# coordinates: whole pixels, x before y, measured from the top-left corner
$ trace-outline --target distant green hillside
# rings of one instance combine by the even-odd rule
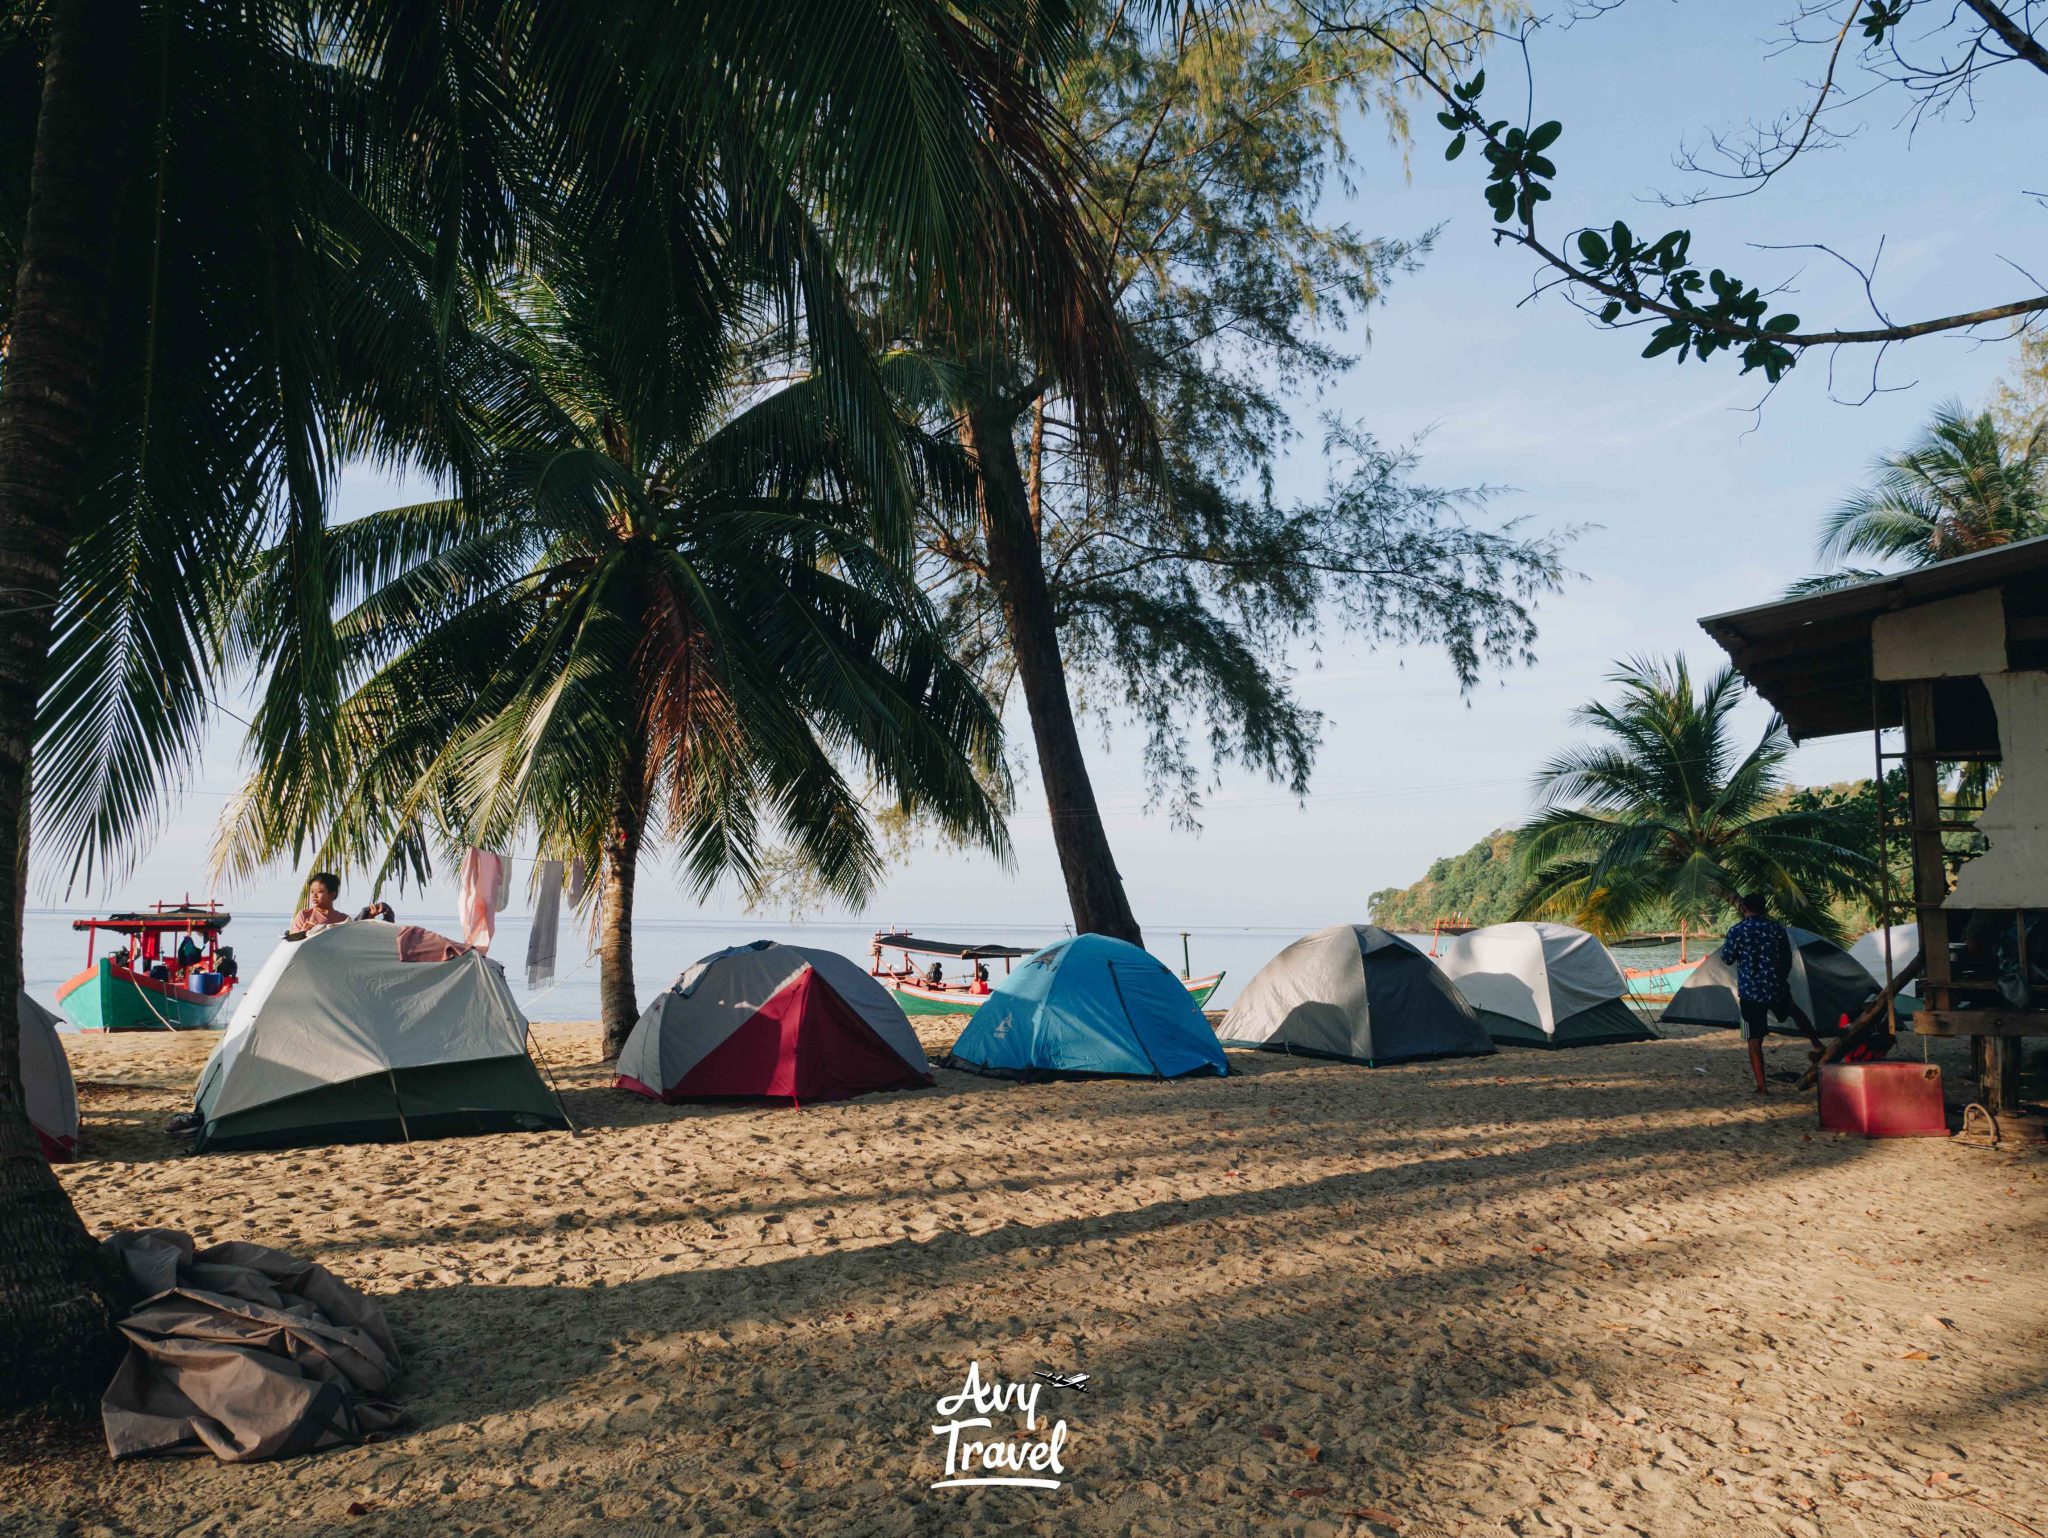
[[[1368,906],[1372,922],[1396,931],[1427,932],[1435,920],[1455,918],[1479,926],[1510,920],[1519,892],[1515,831],[1504,828],[1491,833],[1463,853],[1435,860],[1423,878],[1407,888],[1388,888],[1369,895]],[[1777,804],[1797,806],[1866,799],[1872,803],[1870,819],[1874,833],[1875,809],[1871,782],[1866,780],[1811,787],[1789,787],[1776,798]],[[1878,922],[1866,904],[1844,901],[1834,905],[1845,926],[1853,932]],[[1895,889],[1910,889],[1910,870],[1904,864],[1903,844],[1893,848]],[[1675,918],[1653,922],[1652,929],[1675,929]],[[1903,816],[1903,806],[1894,808],[1893,817]],[[1720,923],[1732,921],[1732,913],[1721,916]]]
[[[1372,922],[1395,930],[1426,931],[1435,919],[1461,916],[1465,922],[1482,925],[1505,921],[1511,916],[1518,888],[1515,864],[1515,833],[1511,830],[1496,830],[1464,853],[1435,861],[1421,880],[1406,888],[1390,888],[1373,893],[1367,901]]]

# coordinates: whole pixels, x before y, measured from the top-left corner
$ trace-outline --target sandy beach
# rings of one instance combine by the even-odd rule
[[[68,1038],[85,1112],[85,1158],[62,1177],[93,1229],[155,1225],[279,1246],[317,1259],[383,1302],[405,1348],[407,1429],[379,1445],[248,1468],[195,1460],[113,1466],[86,1440],[0,1467],[0,1533],[87,1535],[817,1533],[1592,1535],[2037,1535],[2048,1532],[2047,1156],[1922,1141],[1862,1142],[1819,1132],[1805,1097],[1752,1098],[1735,1035],[1681,1030],[1653,1043],[1371,1070],[1236,1052],[1228,1081],[1009,1084],[941,1071],[937,1089],[791,1109],[656,1106],[611,1091],[589,1026],[544,1026],[535,1033],[581,1132],[192,1158],[160,1134],[212,1042],[203,1036]],[[938,1406],[977,1361],[984,1376],[1026,1382],[1038,1367],[1092,1374],[1088,1392],[1045,1387],[1037,1414],[1067,1421],[1061,1489],[945,1489]],[[1961,1098],[1961,1049],[1940,1046],[1952,1102]],[[935,1055],[961,1022],[920,1023]],[[1803,1062],[1789,1042],[1772,1048],[1775,1069]]]

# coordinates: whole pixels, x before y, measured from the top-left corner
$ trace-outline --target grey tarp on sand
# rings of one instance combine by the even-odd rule
[[[1802,928],[1786,926],[1793,952],[1789,993],[1824,1037],[1838,1032],[1841,1015],[1854,1015],[1867,998],[1879,991],[1880,985],[1843,947]],[[1660,1016],[1663,1022],[1730,1027],[1742,1025],[1734,970],[1716,951],[1699,965]],[[1789,1017],[1771,1015],[1771,1028],[1782,1033],[1797,1033]]]
[[[1414,946],[1377,926],[1340,924],[1316,932],[1291,944],[1259,971],[1242,992],[1217,1033],[1225,1045],[1326,1057],[1375,1065],[1442,1056],[1493,1054],[1495,1048],[1469,1006],[1444,974]]]
[[[399,1354],[379,1306],[318,1265],[260,1245],[232,1241],[199,1251],[182,1231],[154,1229],[117,1232],[105,1241],[121,1258],[142,1300],[120,1323],[129,1351],[102,1399],[103,1424],[113,1458],[210,1451],[225,1462],[249,1462],[353,1444],[400,1423],[401,1415],[387,1395],[399,1369]]]

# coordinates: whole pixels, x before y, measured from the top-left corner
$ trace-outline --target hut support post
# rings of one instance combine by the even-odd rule
[[[1924,963],[1923,995],[1929,1008],[1944,1011],[1953,1008],[1947,918],[1943,904],[1949,892],[1940,825],[1941,818],[1932,685],[1925,680],[1902,684],[1905,710],[1905,754],[1908,776],[1914,905]]]

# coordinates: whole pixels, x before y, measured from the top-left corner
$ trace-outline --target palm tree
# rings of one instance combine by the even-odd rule
[[[1967,415],[1957,402],[1942,403],[1920,441],[1906,451],[1877,460],[1871,482],[1827,516],[1818,546],[1820,559],[1837,567],[1794,583],[1787,592],[1795,597],[1881,577],[1883,570],[1839,564],[1854,556],[1879,557],[1917,568],[2048,533],[2048,418],[2011,437],[2001,432],[1992,412]]]
[[[315,862],[425,877],[437,843],[500,845],[530,831],[546,855],[585,859],[604,873],[598,928],[605,1052],[615,1056],[637,1018],[630,918],[640,857],[648,843],[667,843],[696,894],[725,877],[756,878],[768,830],[777,829],[831,895],[861,899],[880,867],[863,800],[870,786],[953,835],[1002,852],[1000,723],[967,671],[950,658],[934,615],[908,576],[907,536],[916,501],[966,479],[936,443],[900,478],[825,374],[762,389],[759,353],[738,309],[720,334],[665,349],[680,363],[650,383],[625,372],[588,289],[527,283],[497,323],[527,378],[504,389],[511,434],[480,485],[464,497],[381,512],[328,531],[325,564],[334,590],[362,595],[338,622],[347,686],[333,720],[304,732],[298,673],[276,672],[251,732],[258,765],[223,829],[223,858],[242,871],[317,838]],[[255,656],[275,648],[293,611],[282,551],[261,567],[246,598],[242,641]]]
[[[287,649],[309,685],[341,676],[322,526],[335,467],[361,453],[471,482],[484,461],[462,403],[475,379],[461,296],[510,264],[532,264],[595,227],[617,232],[608,302],[622,337],[645,309],[694,302],[706,253],[779,250],[787,201],[832,210],[829,240],[844,263],[912,305],[1023,338],[1105,423],[1115,417],[1121,354],[1097,262],[1077,223],[1073,148],[1040,85],[1075,45],[1074,9],[1055,0],[971,0],[909,12],[878,0],[746,7],[645,0],[443,6],[392,0],[261,0],[225,7],[194,0],[44,0],[0,9],[0,166],[0,204],[0,584],[0,866],[18,873],[0,917],[0,1000],[16,991],[30,823],[85,880],[145,840],[201,742],[219,635],[218,577],[284,535],[295,606]],[[21,1105],[14,1023],[0,1007],[0,1405],[102,1387],[109,1284],[103,1263],[35,1149]],[[336,700],[307,695],[307,720],[331,717]],[[33,742],[38,796],[31,818],[27,764]]]
[[[1537,777],[1543,809],[1517,831],[1517,855],[1529,877],[1515,917],[1560,916],[1603,936],[1616,936],[1658,921],[1710,924],[1745,892],[1765,892],[1782,919],[1834,938],[1840,929],[1827,904],[1836,896],[1868,896],[1878,873],[1867,849],[1870,835],[1847,806],[1786,809],[1782,768],[1793,746],[1781,720],[1773,715],[1755,746],[1743,755],[1734,739],[1732,714],[1745,687],[1733,669],[1723,667],[1697,691],[1683,656],[1664,661],[1634,658],[1609,677],[1621,688],[1618,702],[1583,705],[1574,716],[1602,739],[1556,756]]]

